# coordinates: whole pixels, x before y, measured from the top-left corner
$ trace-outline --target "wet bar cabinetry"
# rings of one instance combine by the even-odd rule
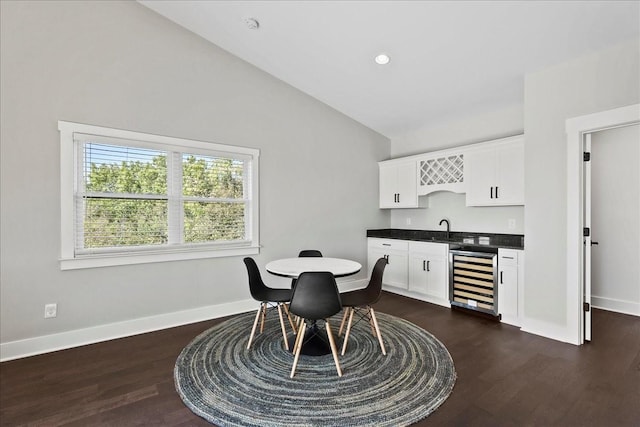
[[[430,302],[436,303],[444,306],[448,306],[448,296],[447,292],[448,276],[448,245],[440,243],[420,242],[409,242],[409,283],[408,290],[421,295]]]
[[[440,151],[419,156],[417,160],[418,183],[417,188],[418,195],[427,195],[434,192],[441,191],[447,191],[461,193],[466,192],[465,183],[465,155],[463,150],[456,149],[452,150]]]
[[[379,208],[413,208],[420,207],[419,196],[427,195],[438,191],[449,191],[459,193],[466,193],[466,206],[499,206],[524,205],[524,134],[480,143],[379,162]]]
[[[524,205],[524,139],[522,135],[517,137],[507,138],[468,151],[466,158],[466,206],[493,206]]]
[[[383,284],[396,288],[407,289],[408,285],[408,248],[409,242],[401,240],[391,239],[380,239],[370,238],[368,241],[368,271],[372,271],[375,264],[379,258],[383,258],[387,259],[387,265],[384,272],[383,279]]]
[[[503,234],[451,232],[449,237],[442,231],[391,229],[367,230],[368,244],[368,268],[370,272],[377,259],[384,258],[389,261],[383,276],[383,290],[450,308],[450,287],[452,275],[450,261],[450,255],[460,249],[462,240],[471,240],[476,243],[467,246],[476,251],[493,252],[494,260],[485,273],[464,274],[468,280],[462,285],[477,284],[476,280],[481,280],[485,274],[490,275],[491,286],[484,286],[490,290],[491,307],[485,307],[501,317],[502,322],[516,326],[521,326],[522,309],[523,305],[524,266],[525,256],[523,248],[524,236]],[[470,298],[483,304],[485,299],[468,295],[464,295],[466,303]],[[487,236],[490,240],[490,245],[478,244],[481,236]],[[463,288],[459,288],[466,293],[476,291]]]
[[[368,238],[368,254],[369,272],[378,258],[386,258],[388,263],[383,276],[383,288],[392,292],[448,307],[448,266],[447,262],[448,244],[442,243],[419,242],[391,239]]]
[[[522,326],[520,321],[523,293],[522,289],[524,281],[524,251],[520,250],[504,249],[499,249],[498,254],[498,293],[499,297],[498,302],[498,311],[502,317],[502,322],[517,326]]]
[[[415,161],[388,161],[379,163],[379,202],[380,208],[409,208],[418,206],[418,200],[416,188],[416,165]]]

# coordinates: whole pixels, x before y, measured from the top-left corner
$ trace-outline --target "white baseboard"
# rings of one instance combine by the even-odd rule
[[[414,299],[445,307],[447,308],[451,308],[451,304],[448,300],[444,299],[437,298],[422,294],[414,292],[393,286],[383,285],[383,290],[400,295]]]
[[[8,342],[0,344],[0,362],[86,345],[169,328],[255,310],[257,306],[256,301],[250,299],[235,302],[198,308],[135,319],[48,335]]]
[[[514,326],[519,326],[521,331],[537,335],[551,339],[576,345],[580,344],[575,339],[570,336],[566,327],[535,319],[518,319],[517,324],[504,321],[505,323],[514,324]],[[448,301],[437,300],[396,287],[384,285],[383,289],[390,292],[439,305],[446,307],[452,307]]]
[[[591,303],[592,307],[609,311],[636,316],[640,316],[640,303],[636,302],[602,297],[594,296],[592,295],[591,299]]]
[[[255,300],[249,299],[230,303],[209,306],[124,321],[48,335],[8,342],[0,344],[0,362],[61,350],[140,334],[232,315],[254,310],[258,307]],[[363,288],[368,282],[367,278],[359,280],[346,280],[338,282],[339,291],[343,292]]]

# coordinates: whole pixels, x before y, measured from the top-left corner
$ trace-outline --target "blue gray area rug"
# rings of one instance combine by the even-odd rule
[[[359,322],[352,329],[346,354],[339,359],[344,375],[338,378],[331,354],[323,356],[301,356],[293,379],[289,378],[294,356],[284,348],[277,314],[268,316],[263,333],[255,337],[250,350],[245,349],[255,314],[247,313],[232,318],[200,334],[179,354],[174,371],[176,389],[184,402],[195,414],[218,426],[342,426],[406,426],[425,418],[445,401],[453,389],[456,377],[453,361],[445,346],[428,332],[405,320],[382,313],[377,314],[388,355],[383,356],[367,322]],[[331,324],[336,336],[339,319]]]

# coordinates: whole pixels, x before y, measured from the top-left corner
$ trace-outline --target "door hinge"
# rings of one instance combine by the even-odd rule
[[[591,153],[589,152],[583,152],[583,161],[587,162],[591,160]]]
[[[583,305],[583,309],[585,312],[589,312],[590,310],[590,304],[588,302],[584,302]]]
[[[590,236],[590,228],[586,227],[584,228],[583,229],[583,237],[587,237]]]

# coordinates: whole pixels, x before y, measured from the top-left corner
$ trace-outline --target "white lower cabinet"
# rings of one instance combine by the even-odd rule
[[[383,284],[403,289],[407,289],[408,285],[408,242],[395,239],[368,238],[368,270],[370,275],[376,261],[380,258],[386,258],[388,263],[383,274]]]
[[[369,275],[378,258],[386,258],[388,262],[383,275],[383,286],[385,290],[443,306],[450,307],[449,298],[449,285],[448,244],[399,240],[397,239],[368,238],[368,261]],[[502,317],[502,322],[516,326],[521,326],[522,288],[524,281],[524,250],[498,249],[498,312]]]
[[[430,302],[437,303],[441,305],[448,305],[448,244],[421,242],[409,242],[409,291],[418,293],[426,296]]]
[[[520,250],[504,249],[499,249],[498,254],[498,313],[502,315],[502,322],[516,326],[522,326],[520,321],[522,302],[522,288],[524,273],[524,252]]]
[[[383,287],[388,291],[449,307],[448,294],[448,245],[440,243],[418,242],[390,239],[368,238],[368,256],[369,270],[370,272],[378,258],[385,257],[388,261],[383,277]]]

